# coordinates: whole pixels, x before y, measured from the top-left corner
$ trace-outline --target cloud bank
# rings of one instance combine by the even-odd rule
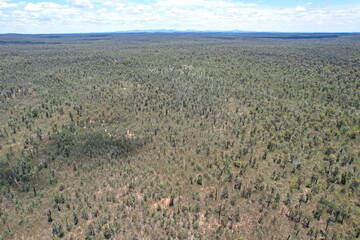
[[[23,2],[7,0],[0,0],[0,33],[14,32],[19,33],[64,33],[87,32],[104,32],[134,30],[167,29],[180,30],[237,30],[297,32],[360,32],[360,4],[330,6],[332,5],[320,6],[309,2],[301,4],[295,4],[291,7],[276,7],[254,3],[233,1],[234,0],[163,0],[136,2],[121,0],[104,1],[96,0],[73,0],[63,1]]]

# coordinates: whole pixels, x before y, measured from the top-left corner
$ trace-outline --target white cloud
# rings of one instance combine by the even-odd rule
[[[0,1],[0,9],[11,8],[17,8],[18,6],[18,4],[14,3],[8,3],[5,1]]]
[[[306,11],[306,8],[302,6],[298,6],[294,9],[297,11]]]
[[[29,11],[38,11],[42,9],[42,7],[36,4],[30,3],[28,3],[24,8],[24,10]]]
[[[61,5],[51,2],[42,2],[38,3],[28,3],[24,8],[25,11],[40,11],[48,9],[52,9],[56,8],[57,9],[61,8]]]
[[[233,7],[231,8],[238,7],[253,7],[257,5],[253,3],[250,3],[238,2],[223,0],[160,0],[156,2],[156,6],[161,7],[189,7],[210,8],[224,8]]]
[[[156,6],[161,7],[165,7],[186,6],[202,5],[205,4],[206,1],[202,0],[161,0],[156,3]]]
[[[93,8],[93,6],[91,2],[89,1],[91,0],[68,0],[69,6],[75,8],[89,9]]]
[[[153,9],[152,6],[147,5],[143,4],[137,4],[139,5],[130,6],[129,9],[130,9],[134,12],[138,12],[151,11]]]
[[[107,1],[103,3],[103,5],[108,6],[124,6],[126,5],[122,2],[111,1]]]

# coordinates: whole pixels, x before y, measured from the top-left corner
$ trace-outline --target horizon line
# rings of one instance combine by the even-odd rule
[[[133,29],[135,30],[114,31],[106,32],[78,32],[60,33],[62,32],[56,33],[22,33],[12,32],[4,33],[0,33],[0,35],[55,35],[90,34],[110,34],[133,33],[245,33],[243,34],[250,33],[258,33],[279,34],[360,34],[360,32],[340,32],[322,31],[316,32],[308,31],[310,32],[302,31],[287,32],[285,31],[254,31],[248,30],[250,31],[244,30],[190,30],[192,29],[184,30],[162,29],[140,30]]]

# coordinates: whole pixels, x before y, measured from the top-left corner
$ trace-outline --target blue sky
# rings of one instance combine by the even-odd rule
[[[132,30],[168,29],[179,30],[237,30],[260,31],[299,32],[360,32],[360,0],[321,0],[317,1],[289,0],[246,0],[242,1],[234,0],[136,0],[132,1],[128,0],[34,0],[30,1],[12,0],[0,0],[0,33],[69,33],[92,32],[106,32]]]

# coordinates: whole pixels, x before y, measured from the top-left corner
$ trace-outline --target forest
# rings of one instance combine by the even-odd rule
[[[340,240],[360,239],[360,34],[228,33],[95,33],[91,34],[24,35],[12,34],[0,34],[0,239],[84,239],[88,240],[113,239],[204,239],[284,239]]]

